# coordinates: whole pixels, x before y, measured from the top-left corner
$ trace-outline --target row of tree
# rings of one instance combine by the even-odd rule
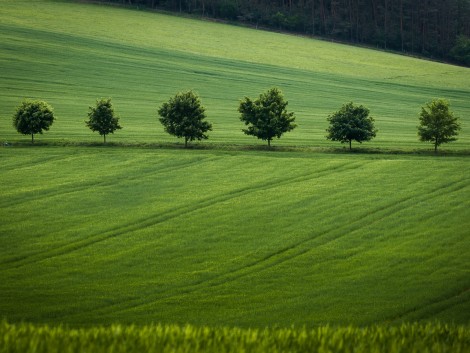
[[[344,41],[372,45],[377,47],[433,57],[453,60],[470,66],[470,0],[262,0],[106,0],[111,2],[190,13],[252,24],[257,27],[262,26],[279,30],[285,30]]]
[[[271,147],[271,141],[296,128],[294,113],[286,111],[288,103],[279,89],[273,87],[253,100],[246,97],[240,103],[238,110],[240,114],[240,120],[247,126],[242,131],[247,135],[254,136],[267,142]],[[192,91],[178,93],[158,109],[159,119],[166,132],[179,138],[184,138],[186,148],[189,141],[208,139],[207,133],[212,130],[212,124],[206,120],[205,110],[197,94]],[[327,130],[327,139],[344,143],[348,143],[351,151],[353,141],[360,142],[369,141],[376,136],[377,130],[374,125],[374,120],[370,115],[369,109],[361,105],[357,106],[351,102],[343,105],[341,109],[328,117],[329,126]],[[443,99],[436,99],[422,107],[418,132],[421,141],[433,142],[435,151],[442,144],[456,140],[458,133],[461,128],[459,120],[449,108],[449,103]],[[52,107],[45,102],[25,100],[17,109],[13,117],[13,125],[20,134],[31,135],[31,142],[34,143],[34,135],[48,130],[55,119]],[[89,108],[88,119],[85,123],[90,129],[102,135],[105,143],[107,135],[122,128],[112,106],[111,99],[99,99],[94,106]]]

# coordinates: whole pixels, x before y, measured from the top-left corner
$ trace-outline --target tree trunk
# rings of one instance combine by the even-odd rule
[[[375,1],[376,0],[372,0],[372,8],[373,20],[375,27],[376,32],[378,28],[378,18],[377,9],[377,5]]]
[[[272,139],[268,138],[268,147],[271,147],[271,140]]]
[[[384,37],[384,48],[387,49],[387,44],[388,28],[387,17],[388,5],[388,1],[386,0],[384,0]]]
[[[400,28],[401,46],[401,51],[404,52],[404,21],[403,4],[403,0],[400,0]]]
[[[350,41],[353,41],[353,13],[352,4],[351,0],[349,0],[349,35]]]
[[[185,137],[185,148],[187,148],[188,144],[188,139],[189,138]]]
[[[31,137],[31,142],[33,145],[34,141],[34,135],[32,132]]]
[[[438,142],[437,138],[436,138],[434,146],[434,152],[436,155],[438,146]]]
[[[349,140],[349,148],[351,152],[352,149],[352,140]]]
[[[320,14],[322,22],[323,30],[323,34],[327,34],[326,21],[325,8],[323,0],[320,0]]]
[[[106,134],[103,134],[104,140],[104,145],[106,142]]]
[[[428,11],[427,1],[424,1],[424,6],[422,10],[421,19],[421,32],[422,38],[421,53],[425,53],[426,48],[428,27],[427,25]]]
[[[313,0],[312,3],[312,35],[315,36],[315,0]]]

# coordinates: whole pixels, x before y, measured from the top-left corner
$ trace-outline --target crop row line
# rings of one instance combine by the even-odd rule
[[[225,194],[207,198],[194,205],[185,205],[168,210],[157,215],[152,215],[127,224],[114,227],[108,231],[103,233],[91,235],[85,239],[81,239],[71,243],[28,256],[19,258],[11,258],[0,262],[0,264],[9,264],[13,267],[18,267],[37,262],[48,258],[60,256],[106,240],[110,238],[122,235],[144,228],[153,226],[191,212],[196,211],[212,206],[217,203],[229,200],[246,194],[255,191],[263,190],[283,185],[287,183],[304,181],[311,178],[318,178],[322,176],[326,173],[343,171],[347,169],[360,167],[359,163],[352,163],[352,167],[346,164],[332,168],[328,168],[317,172],[313,177],[311,172],[307,172],[302,175],[279,180],[277,179],[266,182],[244,187]]]
[[[126,182],[138,180],[148,175],[155,175],[174,172],[183,168],[186,168],[202,162],[207,162],[219,159],[221,157],[205,157],[201,158],[174,164],[160,169],[156,169],[152,168],[147,171],[140,169],[136,175],[122,178],[115,177],[111,178],[81,182],[77,186],[72,183],[59,186],[55,185],[51,186],[46,189],[38,190],[32,193],[30,192],[24,192],[16,196],[3,198],[0,202],[0,209],[14,206],[25,203],[30,203],[49,197],[56,197],[78,192],[84,191],[93,187],[115,187],[121,180]]]
[[[193,282],[186,285],[174,286],[169,290],[158,291],[152,298],[141,298],[131,299],[125,302],[115,303],[105,307],[101,306],[95,310],[102,314],[112,309],[113,313],[119,312],[123,312],[140,308],[144,309],[151,306],[153,302],[170,299],[174,297],[202,290],[207,287],[214,287],[221,286],[247,276],[264,271],[292,260],[308,253],[311,249],[326,245],[336,240],[362,228],[365,224],[369,225],[373,223],[381,221],[385,217],[389,217],[398,212],[413,206],[420,199],[430,199],[456,192],[468,186],[468,180],[460,180],[436,189],[424,196],[419,197],[407,196],[374,211],[360,216],[357,220],[345,225],[339,227],[335,226],[319,234],[310,236],[267,255],[262,258],[249,263],[245,265],[223,273],[217,274],[210,278]],[[205,283],[206,287],[202,287]]]

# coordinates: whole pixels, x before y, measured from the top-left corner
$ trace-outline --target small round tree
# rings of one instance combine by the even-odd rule
[[[434,145],[434,152],[437,153],[437,149],[442,143],[446,143],[457,140],[456,139],[458,132],[461,128],[458,117],[455,117],[449,108],[449,102],[443,99],[436,99],[431,102],[427,103],[425,107],[422,108],[419,120],[420,124],[418,127],[418,134],[421,141],[426,142],[432,142]]]
[[[282,92],[276,88],[272,88],[266,92],[260,95],[259,98],[253,101],[247,97],[241,102],[238,111],[241,113],[240,120],[243,121],[249,128],[241,130],[247,135],[251,135],[263,140],[267,140],[269,148],[271,146],[271,142],[274,137],[280,138],[286,132],[293,130],[297,125],[294,123],[295,117],[293,112],[287,112],[286,108],[288,104],[284,99]]]
[[[89,107],[90,110],[88,114],[89,120],[85,122],[88,127],[93,131],[97,131],[104,139],[104,143],[106,143],[106,135],[110,133],[114,133],[115,130],[123,128],[119,124],[119,118],[114,114],[114,110],[112,106],[111,99],[99,99],[96,103],[96,107]]]
[[[351,102],[342,106],[340,110],[331,115],[327,119],[330,124],[329,128],[326,131],[328,132],[327,139],[334,141],[339,141],[342,143],[349,143],[349,149],[352,150],[352,140],[356,141],[360,143],[364,141],[368,141],[375,137],[377,131],[374,125],[374,119],[369,116],[369,110],[362,105],[356,106]]]
[[[159,120],[164,127],[165,131],[174,136],[185,139],[185,147],[187,147],[189,141],[207,139],[208,137],[207,132],[212,130],[212,124],[204,120],[206,118],[205,109],[202,105],[200,100],[197,94],[190,90],[191,91],[177,93],[174,97],[170,98],[168,102],[162,104],[162,106],[157,110],[160,117]]]
[[[43,130],[48,131],[55,119],[52,107],[45,102],[36,100],[34,101],[28,100],[24,100],[17,109],[13,117],[13,125],[18,132],[25,135],[31,135],[31,143],[34,143],[34,134],[38,133],[42,134]]]

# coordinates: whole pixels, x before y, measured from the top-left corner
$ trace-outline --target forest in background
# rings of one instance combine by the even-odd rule
[[[445,60],[470,66],[470,0],[261,0],[104,0],[110,2],[180,12],[233,21],[237,21],[271,29],[294,32],[364,45],[437,59]]]

